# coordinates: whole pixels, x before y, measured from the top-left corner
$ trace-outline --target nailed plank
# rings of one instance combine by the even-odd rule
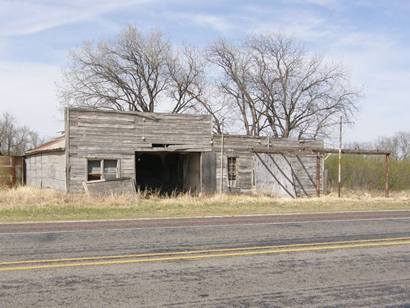
[[[135,152],[154,151],[204,152],[212,150],[211,140],[212,118],[208,115],[166,114],[144,114],[132,112],[119,112],[95,110],[85,110],[81,108],[70,108],[69,115],[69,135],[70,153],[71,177],[70,184],[74,188],[70,191],[82,190],[81,181],[85,181],[87,158],[100,156],[105,158],[121,156],[121,174],[125,173],[131,177],[135,177]],[[152,144],[170,144],[169,149],[154,148]],[[126,166],[122,161],[127,161]]]

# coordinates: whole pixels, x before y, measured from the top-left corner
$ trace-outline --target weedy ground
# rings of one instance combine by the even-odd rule
[[[285,199],[261,195],[244,195],[218,194],[210,196],[191,196],[187,194],[183,194],[165,197],[158,194],[150,194],[146,193],[123,195],[116,195],[101,197],[94,197],[84,194],[68,194],[46,189],[41,190],[27,187],[20,187],[12,189],[0,189],[0,222],[39,221],[80,220],[118,219],[207,216],[267,214],[302,213],[323,212],[356,211],[391,210],[410,210],[410,191],[392,193],[390,198],[384,198],[381,192],[343,191],[343,198],[339,199],[334,193],[318,198]]]

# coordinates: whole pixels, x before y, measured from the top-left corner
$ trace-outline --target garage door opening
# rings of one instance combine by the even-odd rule
[[[186,192],[190,192],[196,194],[200,192],[200,153],[154,152],[137,152],[135,156],[135,162],[136,184],[138,189],[142,191],[158,192],[162,194],[166,194]]]

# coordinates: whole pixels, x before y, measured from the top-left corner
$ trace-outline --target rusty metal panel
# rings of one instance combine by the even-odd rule
[[[0,186],[13,187],[23,183],[23,158],[20,156],[0,156]]]

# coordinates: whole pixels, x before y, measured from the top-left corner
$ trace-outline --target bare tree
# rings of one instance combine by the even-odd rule
[[[202,72],[196,62],[198,59],[193,51],[187,48],[182,52],[176,52],[161,32],[152,32],[145,36],[140,34],[135,27],[130,26],[119,35],[116,40],[109,42],[102,41],[96,45],[87,43],[81,48],[71,53],[69,67],[65,70],[63,83],[58,89],[64,105],[84,106],[120,110],[154,112],[160,107],[165,110],[176,113],[185,111],[191,107],[199,90],[197,79]]]
[[[14,117],[8,113],[3,113],[0,118],[0,153],[6,155],[22,155],[27,150],[34,147],[38,146],[41,141],[37,133],[24,126],[21,127],[16,125],[16,121]]]
[[[402,160],[409,159],[410,157],[410,133],[408,132],[398,132],[395,137],[398,139],[398,150],[399,148],[398,154],[398,158]]]
[[[325,134],[338,116],[343,115],[346,119],[350,119],[356,107],[357,92],[350,89],[346,75],[341,68],[324,64],[323,60],[317,57],[312,57],[293,41],[277,35],[250,36],[241,46],[234,46],[224,41],[219,41],[210,47],[210,61],[215,64],[221,69],[223,76],[220,86],[221,92],[235,102],[246,134],[250,135],[271,134],[276,137],[316,138]]]
[[[192,109],[203,94],[203,88],[205,80],[205,64],[199,51],[192,49],[194,48],[185,47],[181,53],[177,53],[172,60],[168,62],[168,71],[170,80],[167,93],[172,100],[172,113],[178,113]]]
[[[377,141],[373,143],[375,144],[372,146],[376,149],[381,149],[390,151],[392,155],[395,159],[401,160],[410,159],[410,132],[398,132],[390,137],[379,137]]]
[[[13,145],[13,141],[16,133],[15,120],[15,119],[11,114],[7,113],[3,113],[1,118],[0,121],[0,149],[2,154],[9,155],[11,154]]]
[[[277,35],[265,35],[250,38],[247,43],[253,54],[255,70],[256,71],[254,85],[259,96],[266,108],[265,112],[274,136],[281,137],[317,137],[325,134],[329,127],[335,124],[337,116],[343,115],[347,119],[351,118],[356,107],[356,99],[359,93],[349,88],[347,76],[339,66],[325,65],[322,58],[310,56],[299,46],[293,41]]]
[[[230,98],[240,118],[246,134],[255,136],[260,134],[264,127],[262,117],[264,113],[260,112],[264,109],[260,99],[254,93],[252,74],[253,63],[248,50],[240,47],[234,46],[223,40],[220,40],[212,45],[209,49],[209,60],[222,70],[223,75],[220,81],[217,82],[219,88],[223,95]]]
[[[227,104],[219,97],[219,93],[212,82],[207,69],[209,64],[201,50],[185,47],[182,54],[176,56],[169,67],[170,77],[171,81],[168,92],[174,102],[174,107],[173,112],[191,112],[196,113],[209,114],[213,117],[214,131],[217,133],[222,133],[224,125],[228,125],[227,114]]]
[[[122,110],[152,112],[160,110],[176,113],[186,112],[207,113],[213,116],[216,132],[231,131],[240,126],[245,134],[254,136],[265,134],[281,137],[316,138],[325,134],[341,114],[347,119],[351,118],[356,106],[357,93],[349,88],[347,76],[340,67],[325,64],[321,58],[311,56],[293,41],[276,35],[252,36],[239,45],[232,44],[224,40],[217,41],[208,48],[205,57],[201,51],[186,47],[182,49],[175,48],[160,32],[152,32],[147,35],[141,35],[134,27],[130,26],[113,41],[103,41],[95,45],[90,43],[71,53],[70,64],[65,72],[63,82],[58,91],[65,105],[84,106]]]
[[[225,97],[219,95],[218,89],[210,83],[208,83],[202,87],[203,90],[200,96],[197,97],[197,104],[193,105],[192,111],[196,113],[209,114],[213,117],[213,129],[214,133],[219,134],[226,132],[235,125],[235,119],[234,108],[231,103],[225,99]]]
[[[378,137],[375,141],[365,142],[355,142],[348,144],[348,147],[356,149],[372,149],[377,150],[388,151],[391,153],[391,157],[397,160],[403,160],[410,159],[410,132],[405,132],[401,131],[396,133],[392,136],[386,136]]]

